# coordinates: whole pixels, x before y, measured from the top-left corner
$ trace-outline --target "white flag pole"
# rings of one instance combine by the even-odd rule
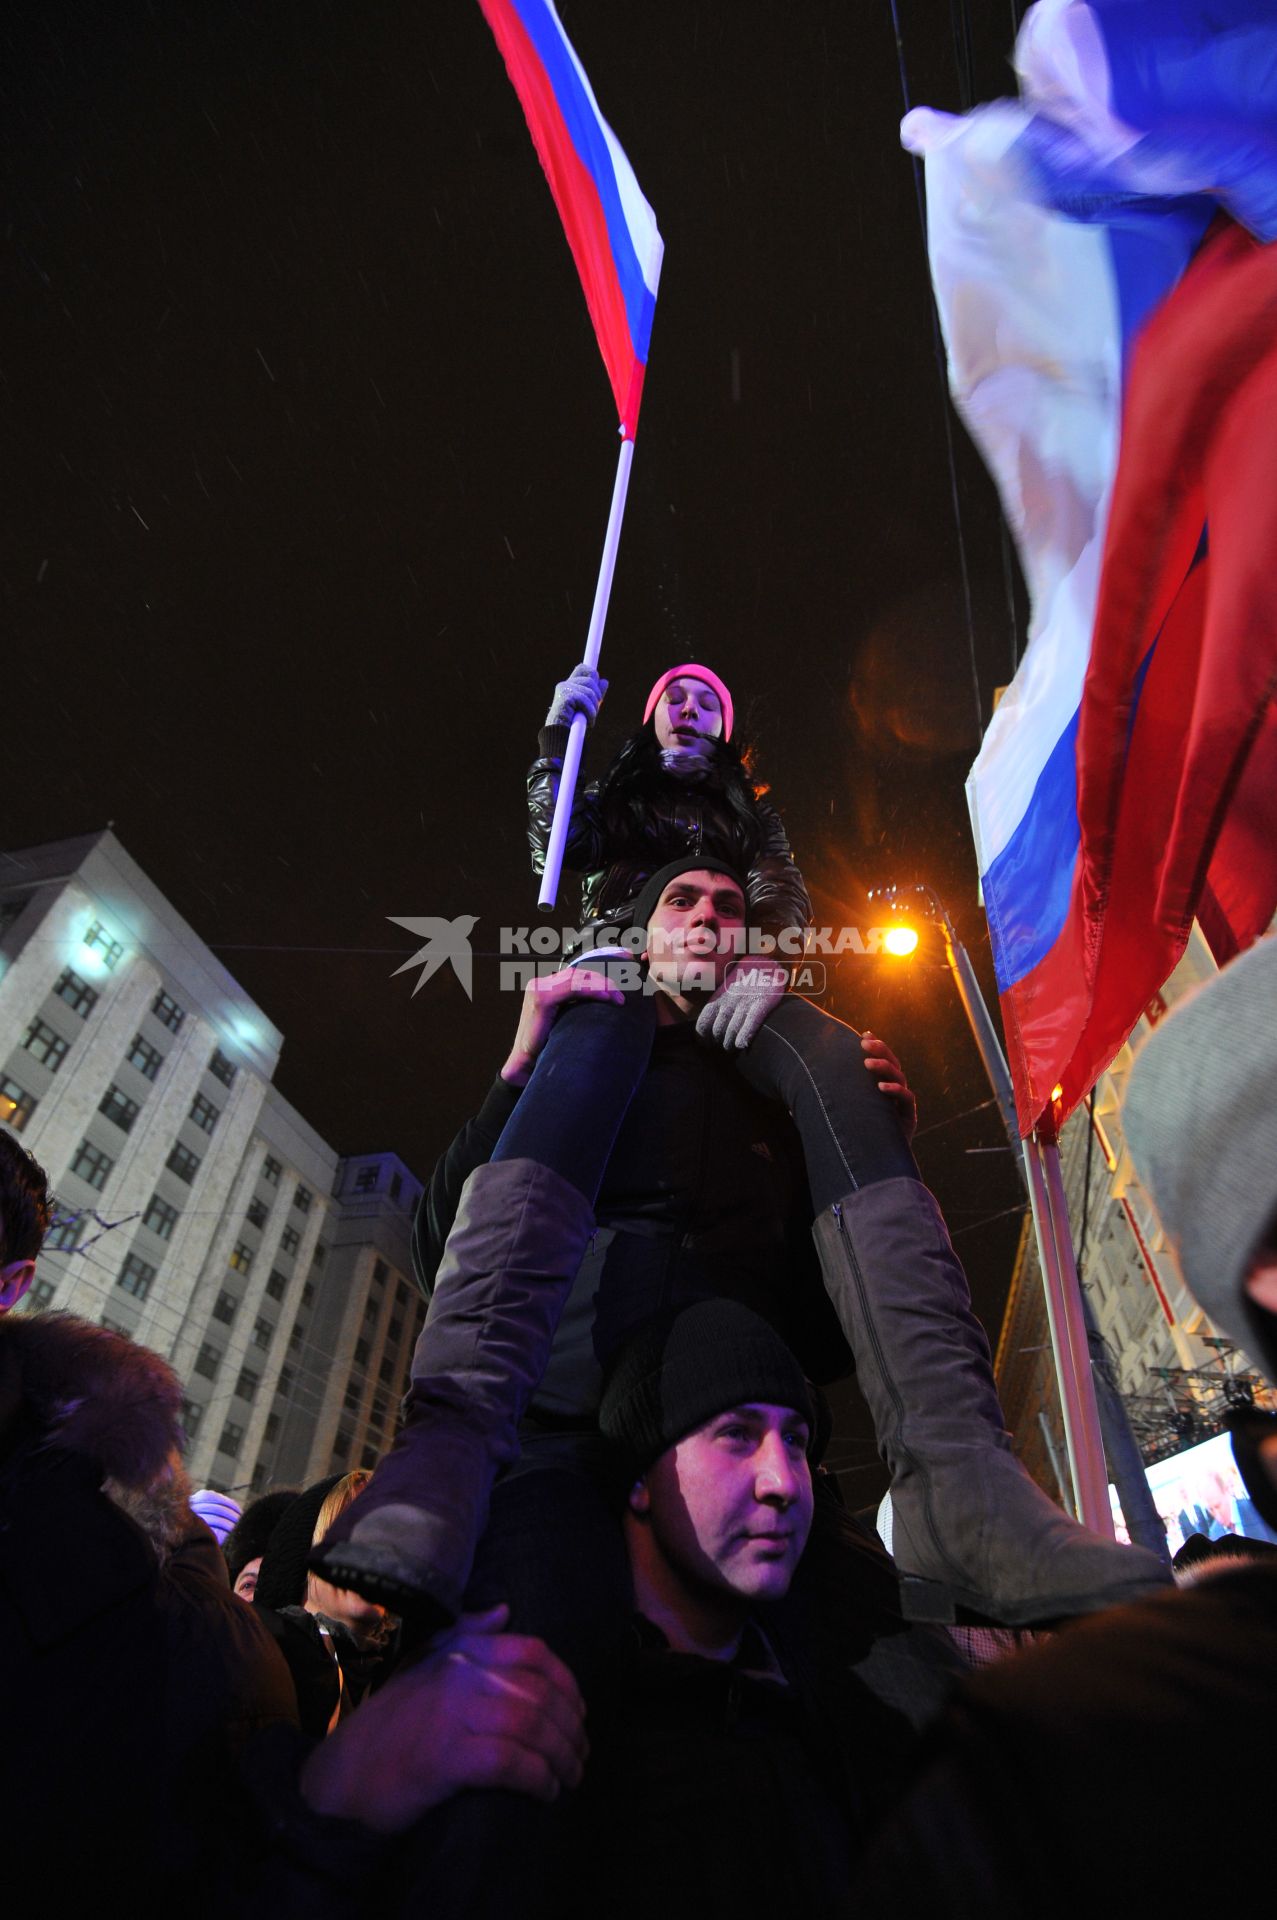
[[[586,715],[577,713],[572,721],[558,788],[538,903],[542,911],[554,909],[587,727]],[[606,534],[583,661],[590,668],[597,669],[613,579],[633,455],[634,441],[627,437],[622,439]]]

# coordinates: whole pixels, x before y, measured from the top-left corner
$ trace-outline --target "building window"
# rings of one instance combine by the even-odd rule
[[[402,1176],[396,1171],[392,1176],[390,1183],[389,1192],[392,1202],[398,1202],[402,1191]]]
[[[312,1261],[314,1267],[322,1267],[326,1259],[327,1248],[322,1244],[317,1244],[313,1252]]]
[[[220,1110],[203,1095],[197,1094],[192,1103],[188,1117],[207,1134],[212,1135],[220,1115]]]
[[[343,1398],[343,1410],[357,1412],[360,1402],[360,1392],[353,1384],[347,1386]]]
[[[384,1385],[390,1385],[393,1377],[393,1366],[390,1359],[386,1358],[379,1363],[379,1378]]]
[[[390,1320],[387,1330],[387,1340],[389,1344],[396,1344],[401,1340],[403,1332],[403,1320],[397,1317]]]
[[[375,1165],[363,1167],[357,1170],[354,1185],[354,1192],[368,1192],[375,1191],[378,1184],[379,1168]]]
[[[267,1156],[264,1161],[261,1178],[269,1184],[278,1185],[282,1171],[282,1164],[272,1156]]]
[[[251,1270],[253,1256],[252,1249],[243,1241],[236,1243],[228,1260],[228,1265],[236,1271],[246,1274]]]
[[[273,1336],[274,1326],[271,1321],[263,1317],[258,1317],[255,1322],[251,1337],[253,1345],[263,1350],[269,1349]]]
[[[265,1485],[267,1474],[266,1464],[260,1461],[254,1466],[250,1480],[249,1491],[253,1496],[261,1493]]]
[[[54,1297],[56,1290],[55,1284],[46,1280],[36,1280],[30,1288],[26,1303],[28,1311],[39,1311],[47,1307]]]
[[[335,1436],[333,1446],[333,1455],[335,1459],[345,1460],[349,1456],[352,1439],[352,1434],[340,1429]]]
[[[367,1469],[375,1469],[379,1459],[379,1454],[376,1448],[369,1446],[365,1446],[361,1455],[361,1467]]]
[[[55,985],[54,993],[69,1005],[73,1011],[86,1020],[100,996],[79,974],[68,968],[62,974]]]
[[[209,1072],[228,1088],[233,1084],[237,1070],[236,1065],[219,1049],[214,1052],[209,1065]]]
[[[233,1459],[237,1456],[244,1437],[244,1430],[242,1426],[232,1421],[227,1421],[222,1430],[218,1443],[218,1451]]]
[[[226,1289],[221,1289],[212,1310],[212,1317],[217,1320],[226,1324],[232,1323],[238,1309],[239,1301],[236,1295]]]
[[[124,1132],[129,1132],[140,1111],[139,1104],[124,1095],[117,1085],[112,1082],[99,1105],[99,1112]]]
[[[372,1279],[374,1285],[379,1285],[385,1282],[389,1272],[387,1264],[384,1260],[377,1258],[374,1263]]]
[[[366,1367],[368,1363],[370,1352],[369,1342],[364,1338],[355,1343],[353,1359],[357,1367]]]
[[[0,1075],[0,1120],[6,1123],[16,1132],[21,1133],[32,1116],[38,1103],[32,1095],[9,1077]]]
[[[166,1160],[166,1166],[187,1184],[192,1184],[201,1163],[199,1157],[178,1142],[172,1149]]]
[[[188,1443],[192,1441],[198,1432],[204,1410],[203,1406],[189,1399],[183,1398],[181,1405],[181,1420],[185,1436]]]
[[[249,1204],[246,1215],[248,1223],[259,1229],[263,1228],[268,1218],[268,1210],[265,1204],[259,1199],[254,1199]]]
[[[286,1399],[291,1396],[295,1381],[295,1373],[293,1368],[286,1366],[281,1368],[276,1389],[277,1395]]]
[[[304,1284],[301,1293],[301,1305],[308,1308],[313,1302],[316,1290],[314,1282],[308,1279]]]
[[[370,1326],[374,1325],[380,1313],[382,1302],[380,1298],[371,1297],[366,1300],[363,1318],[365,1325]]]
[[[181,1029],[185,1016],[185,1010],[166,992],[160,991],[152,1005],[152,1014],[167,1028],[175,1034]]]
[[[163,1063],[164,1056],[139,1035],[135,1035],[126,1058],[127,1063],[131,1065],[149,1080],[154,1081]]]
[[[260,1385],[260,1374],[247,1367],[242,1367],[235,1386],[235,1394],[251,1404],[255,1398]]]
[[[289,1227],[284,1230],[281,1236],[280,1246],[282,1251],[291,1254],[295,1253],[300,1243],[300,1234],[296,1229]]]
[[[217,1375],[223,1352],[211,1342],[206,1342],[201,1347],[194,1363],[193,1371],[211,1380]]]
[[[55,1222],[47,1234],[43,1244],[45,1251],[69,1251],[77,1246],[84,1230],[84,1222],[80,1215],[72,1215]]]
[[[313,1196],[310,1189],[299,1183],[295,1190],[292,1204],[298,1210],[304,1213],[309,1212],[312,1202]]]
[[[290,1332],[288,1345],[290,1352],[294,1352],[300,1347],[306,1332],[306,1323],[299,1318],[294,1324]]]
[[[124,948],[122,943],[112,938],[100,921],[95,920],[86,934],[83,943],[86,949],[98,953],[107,969],[113,971],[123,956]]]
[[[70,1044],[45,1023],[38,1019],[32,1022],[22,1043],[37,1061],[45,1065],[51,1073],[56,1073],[69,1050]]]
[[[288,1277],[278,1269],[274,1269],[270,1273],[265,1290],[267,1296],[275,1300],[281,1300],[284,1296],[288,1283]]]
[[[6,932],[18,919],[32,895],[27,893],[0,902],[0,935]]]
[[[171,1237],[179,1217],[179,1210],[161,1199],[158,1194],[153,1194],[143,1218],[143,1225],[148,1228],[160,1238],[167,1240]]]
[[[265,1444],[272,1444],[278,1436],[280,1425],[280,1415],[276,1412],[270,1412],[264,1424],[263,1440]]]
[[[117,1279],[117,1286],[140,1301],[145,1301],[158,1270],[132,1252],[126,1257]]]
[[[81,1142],[69,1169],[96,1190],[102,1191],[114,1163],[112,1159],[86,1139]]]

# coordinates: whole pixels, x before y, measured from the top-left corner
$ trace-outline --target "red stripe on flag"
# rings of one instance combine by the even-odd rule
[[[524,26],[512,10],[490,6],[479,0],[504,60],[511,83],[522,105],[532,139],[557,207],[579,275],[625,437],[632,438],[642,383],[642,367],[635,357],[623,299],[614,266],[606,221],[593,178],[582,162],[564,124],[554,89]]]

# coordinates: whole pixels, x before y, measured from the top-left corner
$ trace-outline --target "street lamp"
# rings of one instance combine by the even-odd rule
[[[1029,1196],[1034,1220],[1071,1474],[1079,1517],[1098,1531],[1113,1532],[1105,1457],[1106,1444],[1132,1539],[1164,1552],[1164,1539],[1125,1409],[1104,1368],[1094,1363],[1104,1349],[1094,1315],[1077,1275],[1057,1144],[1040,1138],[1020,1139],[1009,1067],[969,956],[942,901],[927,883],[915,883],[912,887],[886,886],[871,890],[869,896],[900,918],[883,939],[886,950],[897,955],[914,951],[919,937],[909,920],[919,918],[937,924],[944,938],[945,955],[1002,1119],[1017,1170]],[[910,934],[909,943],[893,944],[892,933]]]

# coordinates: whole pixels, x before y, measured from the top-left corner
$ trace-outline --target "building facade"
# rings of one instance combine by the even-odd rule
[[[246,1492],[297,1484],[374,1459],[391,1436],[424,1306],[412,1279],[408,1236],[421,1185],[394,1154],[338,1156],[272,1085],[284,1038],[108,831],[0,857],[0,1116],[45,1167],[58,1203],[27,1308],[63,1307],[129,1335],[168,1357],[184,1382],[189,1469],[196,1482]]]
[[[1186,1288],[1177,1260],[1126,1146],[1120,1117],[1127,1078],[1137,1047],[1180,997],[1216,972],[1215,961],[1196,925],[1185,954],[1169,980],[1146,1009],[1129,1041],[1095,1087],[1092,1102],[1077,1109],[1060,1134],[1061,1163],[1078,1266],[1104,1345],[1104,1351],[1146,1465],[1209,1435],[1238,1391],[1268,1398],[1247,1357],[1225,1341]],[[1037,1249],[1031,1216],[1025,1222],[994,1364],[1004,1410],[1019,1456],[1044,1488],[1071,1506],[1064,1436]]]

